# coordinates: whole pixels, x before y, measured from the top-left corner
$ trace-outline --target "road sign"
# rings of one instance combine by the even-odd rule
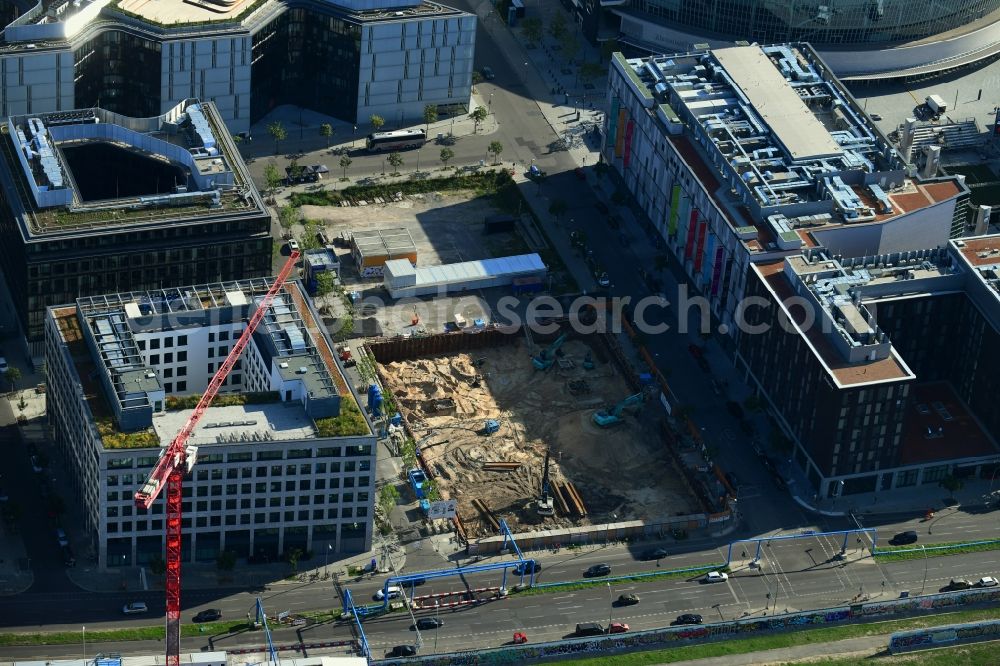
[[[432,501],[429,506],[428,515],[429,519],[446,519],[453,518],[457,512],[457,500]]]

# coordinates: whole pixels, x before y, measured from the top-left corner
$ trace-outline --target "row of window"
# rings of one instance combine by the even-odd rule
[[[344,447],[321,447],[315,451],[315,458],[368,457],[373,453],[371,445],[353,445]],[[257,462],[268,461],[304,459],[313,458],[313,449],[291,449],[272,451],[257,451]],[[285,474],[326,473],[327,469],[340,472],[341,467],[340,463],[315,463],[314,469],[311,463],[302,463],[297,466],[293,464],[286,465],[284,469]],[[107,458],[107,469],[134,468],[138,459],[138,467],[145,468],[156,463],[156,457],[139,457]],[[253,460],[254,451],[229,452],[224,460],[228,463],[249,462]],[[222,453],[212,454],[207,453],[198,457],[199,464],[223,463]],[[343,471],[367,470],[368,467],[356,468],[357,463],[369,466],[370,460],[362,461],[346,461],[343,465]],[[212,470],[198,469],[196,479],[201,480],[208,479],[203,474],[213,474],[213,478],[222,478],[214,476],[217,472],[221,474],[221,470]],[[257,466],[257,476],[264,476],[267,466]],[[250,476],[251,467],[243,467],[243,478]],[[271,465],[272,473],[279,476],[281,471],[273,472],[281,466]],[[227,471],[229,478],[236,478],[232,469]]]
[[[261,524],[330,519],[345,519],[368,518],[368,507],[342,507],[336,508],[278,512],[259,512],[252,514],[252,524]],[[145,531],[161,532],[163,528],[162,519],[146,520],[107,522],[107,533],[147,532]],[[194,518],[194,528],[244,525],[251,524],[251,514],[246,513],[221,516],[199,516]],[[192,518],[182,518],[182,528],[189,529],[192,525]]]
[[[308,490],[320,490],[340,488],[342,483],[343,488],[362,488],[369,487],[371,480],[370,476],[359,476],[357,477],[334,477],[330,478],[304,479],[298,481],[286,480],[282,491],[282,481],[260,482],[253,485],[253,492],[260,493],[269,493],[292,492]],[[191,497],[193,492],[199,497],[214,496],[223,496],[223,485],[199,485],[192,491],[190,485],[183,487],[183,497]],[[116,488],[119,484],[119,477],[109,475],[107,486]],[[122,485],[128,487],[134,483],[131,475],[124,475],[121,480]],[[251,492],[251,483],[242,483],[240,487],[240,493],[247,494]],[[226,494],[236,494],[236,484],[226,484],[225,489]],[[366,467],[363,471],[369,471],[368,461],[364,461]]]
[[[358,503],[368,504],[371,494],[366,491],[356,492],[332,493],[327,495],[319,494],[311,496],[307,495],[285,497],[282,504],[282,497],[231,499],[225,500],[225,510],[230,511],[269,507],[273,508],[297,506],[349,504]],[[223,511],[223,500],[204,501],[188,502],[181,503],[183,512],[188,513],[194,508],[196,512]],[[133,505],[122,506],[108,506],[106,512],[107,517],[133,516]],[[115,501],[132,501],[127,493],[108,492],[108,502]],[[156,515],[162,515],[162,511],[152,511]],[[135,511],[136,515],[144,515],[140,512]],[[160,506],[154,504],[154,509]]]

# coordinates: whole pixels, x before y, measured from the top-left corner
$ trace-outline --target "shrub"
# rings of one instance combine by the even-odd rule
[[[357,405],[351,397],[345,397],[341,402],[339,416],[316,419],[317,430],[320,437],[336,437],[358,435],[365,435],[370,433],[367,422]]]
[[[280,401],[280,394],[276,392],[253,392],[241,394],[225,394],[217,396],[212,402],[212,406],[228,406],[271,403]],[[166,409],[170,411],[195,408],[202,397],[198,394],[183,396],[168,396],[165,401]]]

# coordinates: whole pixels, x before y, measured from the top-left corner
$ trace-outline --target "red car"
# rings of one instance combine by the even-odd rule
[[[585,180],[586,176],[582,168],[581,167],[577,167],[573,170],[576,176],[579,180]]]
[[[513,635],[513,642],[515,645],[519,644],[523,644],[527,643],[527,636],[522,632],[515,632]]]
[[[626,623],[614,622],[610,624],[608,634],[625,633],[629,631],[629,627]]]

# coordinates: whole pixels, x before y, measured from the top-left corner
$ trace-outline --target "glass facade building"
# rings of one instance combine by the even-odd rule
[[[74,50],[75,108],[100,107],[129,117],[142,118],[156,116],[161,113],[161,43],[117,30],[110,30],[99,33]]]
[[[693,33],[732,39],[773,43],[793,41],[807,41],[815,45],[889,43],[918,40],[950,31],[978,20],[1000,8],[1000,0],[917,0],[826,0],[822,3],[805,3],[792,0],[631,0],[630,8],[675,29],[686,29]]]

